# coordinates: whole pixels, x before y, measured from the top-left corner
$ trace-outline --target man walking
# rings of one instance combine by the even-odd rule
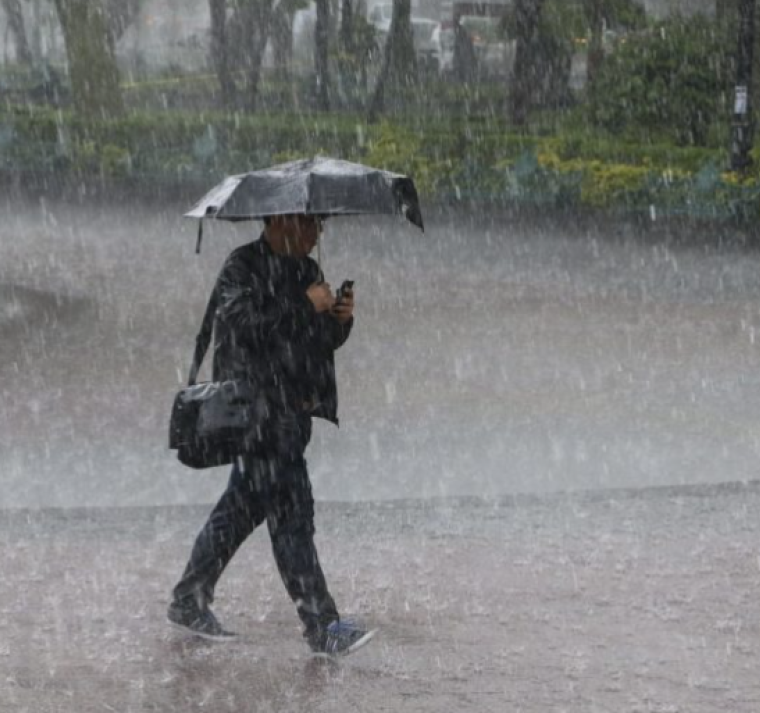
[[[314,415],[337,423],[337,393],[333,352],[347,340],[353,324],[354,298],[350,289],[337,301],[316,262],[309,257],[320,236],[322,221],[316,216],[299,214],[268,217],[262,238],[232,252],[225,263],[214,287],[217,306],[214,323],[214,381],[246,381],[267,398],[269,414],[254,445],[236,458],[227,488],[197,538],[186,568],[174,591],[167,617],[171,623],[204,638],[227,639],[235,636],[220,625],[210,608],[216,583],[238,548],[259,524],[267,522],[277,567],[304,626],[304,637],[313,652],[330,655],[350,653],[368,641],[375,634],[350,621],[341,619],[327,587],[314,544],[314,504],[304,453],[311,436],[311,420]]]

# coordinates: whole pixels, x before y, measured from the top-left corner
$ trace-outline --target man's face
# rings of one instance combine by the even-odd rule
[[[273,220],[280,221],[282,234],[286,244],[286,250],[291,256],[301,258],[309,255],[316,245],[322,231],[322,219],[316,216],[298,214],[278,217]]]

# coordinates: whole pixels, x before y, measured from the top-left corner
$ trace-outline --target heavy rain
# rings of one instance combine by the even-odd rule
[[[760,242],[760,155],[753,142],[754,108],[760,99],[755,0],[393,0],[1,0],[0,9],[0,514],[0,710],[12,713],[195,711],[470,711],[683,713],[759,711],[760,588]],[[243,365],[279,369],[278,332],[317,363],[316,323],[351,331],[333,344],[339,427],[299,390],[296,432],[310,421],[305,470],[302,444],[275,458],[261,443],[220,467],[189,469],[169,447],[171,405],[187,384],[198,333],[211,292],[221,296],[200,381],[216,381],[230,331],[235,348],[256,333]],[[388,194],[364,211],[310,200],[281,218],[252,200],[251,214],[226,221],[217,202],[202,223],[184,215],[224,178],[323,155],[413,179],[425,225],[419,231],[408,193],[387,177]],[[305,225],[323,229],[311,254],[328,284],[288,284],[277,272],[309,261],[292,253],[307,228],[287,221],[300,212]],[[265,288],[246,273],[242,297],[225,283],[231,253],[251,242],[267,246]],[[244,482],[251,500],[234,516],[213,510],[229,483]],[[335,291],[345,279],[354,281],[353,327],[342,317]],[[325,381],[305,357],[299,384]],[[313,494],[318,561],[315,579],[309,504]],[[273,489],[260,487],[256,463],[271,468]],[[280,316],[271,333],[257,320],[271,308]],[[263,523],[247,540],[237,517]],[[234,322],[240,302],[250,322]]]

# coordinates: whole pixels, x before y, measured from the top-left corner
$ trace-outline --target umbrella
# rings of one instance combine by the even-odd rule
[[[261,170],[228,177],[208,192],[185,216],[200,219],[197,252],[199,252],[202,235],[202,219],[209,218],[232,221],[254,220],[277,215],[298,214],[316,215],[321,217],[347,215],[378,214],[403,214],[411,223],[424,230],[417,191],[410,177],[334,158],[319,157],[286,163]]]

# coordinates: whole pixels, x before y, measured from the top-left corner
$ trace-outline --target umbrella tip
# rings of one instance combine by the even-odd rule
[[[421,212],[418,207],[411,205],[407,205],[404,212],[406,218],[413,224],[420,228],[423,233],[425,232],[423,219]]]

